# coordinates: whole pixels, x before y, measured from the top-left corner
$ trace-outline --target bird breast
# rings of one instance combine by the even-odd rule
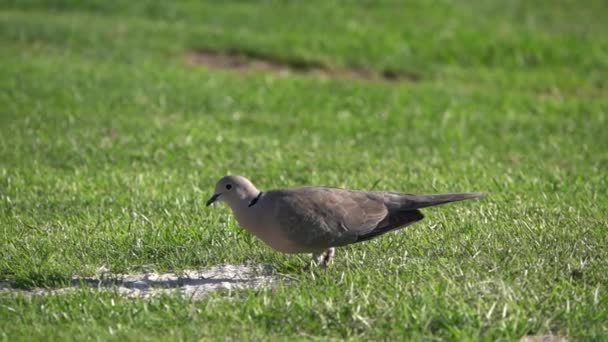
[[[238,224],[246,230],[261,240],[270,247],[280,252],[287,253],[308,253],[312,252],[303,246],[299,245],[288,238],[283,230],[279,227],[277,222],[273,222],[270,220],[264,220],[262,215],[259,214],[261,208],[255,208],[254,207],[233,211]]]

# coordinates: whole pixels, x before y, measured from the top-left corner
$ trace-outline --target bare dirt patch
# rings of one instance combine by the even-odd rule
[[[327,65],[319,62],[302,60],[284,59],[258,54],[233,51],[225,51],[195,50],[186,54],[185,61],[188,65],[203,65],[209,68],[230,70],[242,72],[259,71],[287,75],[291,73],[306,74],[326,78],[349,80],[374,80],[391,82],[408,81],[416,82],[420,80],[421,76],[417,74],[387,69],[379,72],[374,70],[361,67],[353,67],[347,68]]]
[[[198,270],[186,270],[180,273],[160,273],[152,272],[148,273],[126,274],[101,273],[91,277],[75,277],[71,279],[69,287],[54,289],[43,289],[21,290],[12,288],[8,283],[0,284],[0,293],[19,293],[29,295],[41,295],[60,294],[84,288],[96,288],[100,290],[114,290],[123,295],[130,297],[138,297],[147,298],[163,294],[179,294],[192,299],[200,299],[211,292],[219,290],[235,290],[249,288],[259,288],[270,287],[280,279],[274,275],[270,266],[264,265],[221,265]]]

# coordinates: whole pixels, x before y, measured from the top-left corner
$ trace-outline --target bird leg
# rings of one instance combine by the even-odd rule
[[[323,262],[323,266],[327,267],[328,266],[332,263],[335,256],[335,249],[336,248],[332,247],[328,249],[322,254],[324,255]]]
[[[322,253],[313,253],[311,263],[311,265],[319,265],[322,263],[324,255],[324,252],[320,252]]]
[[[335,248],[332,247],[320,253],[313,253],[313,263],[318,266],[322,266],[325,267],[329,266],[332,262],[335,255]]]

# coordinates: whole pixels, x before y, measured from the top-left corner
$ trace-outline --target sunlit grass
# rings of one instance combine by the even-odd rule
[[[162,3],[55,1],[6,1],[0,13],[0,279],[20,288],[65,286],[71,276],[92,274],[102,265],[117,273],[152,269],[176,271],[224,263],[267,263],[296,281],[267,290],[214,294],[200,303],[169,296],[146,301],[90,290],[48,297],[0,295],[0,333],[4,339],[185,339],[230,337],[260,339],[361,337],[367,339],[517,339],[524,335],[553,333],[577,339],[602,338],[607,332],[607,178],[608,158],[606,70],[608,55],[606,10],[600,1],[583,6],[558,1],[542,6],[525,2],[413,4],[406,7],[390,1],[370,5],[323,1],[305,5],[288,2]],[[277,254],[237,227],[227,208],[206,209],[203,205],[218,177],[230,173],[246,175],[262,189],[309,184],[414,192],[487,191],[488,198],[426,210],[424,222],[369,242],[338,249],[336,262],[331,269],[302,272],[308,257]],[[199,48],[256,52],[281,59],[417,73],[420,79],[395,83],[254,72],[245,74],[185,64],[184,55]]]

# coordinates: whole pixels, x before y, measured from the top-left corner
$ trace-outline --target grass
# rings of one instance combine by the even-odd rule
[[[608,9],[603,1],[501,2],[369,2],[323,1],[197,2],[30,0],[1,2],[0,8],[0,278],[22,288],[64,286],[72,275],[90,275],[103,265],[118,273],[148,269],[176,271],[224,263],[267,263],[297,281],[268,290],[217,293],[198,303],[169,295],[147,301],[84,289],[72,294],[37,297],[0,294],[0,335],[4,340],[161,339],[212,339],[223,336],[245,339],[329,338],[487,340],[515,340],[523,336],[554,333],[576,340],[607,339],[608,270],[607,197],[608,27],[604,22]],[[426,210],[425,222],[369,242],[339,249],[336,264],[328,270],[301,271],[307,256],[286,256],[272,251],[238,228],[227,209],[206,210],[203,205],[219,176],[230,173],[248,175],[261,189],[310,184],[418,192],[488,191],[489,198]],[[197,49],[240,52],[285,61],[414,73],[417,79],[398,83],[326,79],[294,74],[288,76],[259,72],[245,74],[185,64],[184,55]]]

